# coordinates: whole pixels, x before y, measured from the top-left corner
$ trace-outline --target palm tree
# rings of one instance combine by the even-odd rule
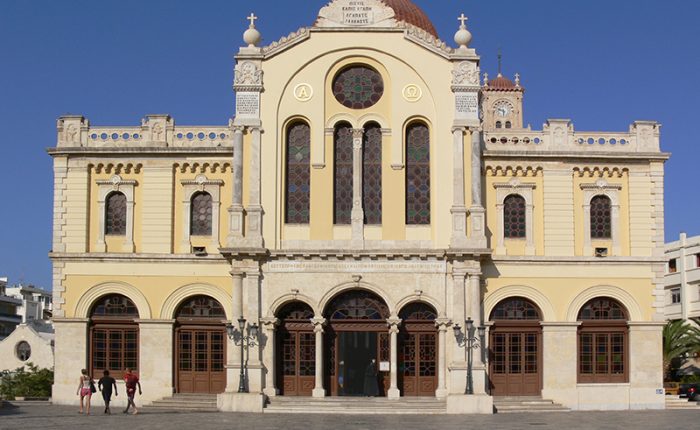
[[[693,353],[700,352],[700,328],[689,323],[683,320],[675,320],[667,323],[663,330],[663,363],[666,381],[671,378],[672,360]]]

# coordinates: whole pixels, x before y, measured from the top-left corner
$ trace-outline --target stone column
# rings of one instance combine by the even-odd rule
[[[255,248],[262,248],[264,245],[262,234],[262,218],[264,212],[261,203],[261,138],[262,130],[258,127],[251,128],[252,135],[251,154],[249,202],[246,211],[246,245]]]
[[[465,127],[453,127],[452,131],[453,135],[453,205],[451,209],[452,219],[452,235],[450,247],[454,248],[463,248],[467,246],[467,209],[465,205],[464,164],[464,141]]]
[[[54,382],[52,388],[52,400],[54,405],[79,405],[79,398],[76,394],[77,380],[75,374],[83,368],[88,368],[87,356],[88,346],[88,327],[89,319],[54,318],[55,340],[54,355],[55,359],[54,376]]]
[[[279,323],[279,319],[272,317],[268,318],[262,318],[260,321],[264,329],[263,362],[265,374],[265,385],[263,391],[263,393],[269,397],[275,397],[278,392],[275,385],[275,380],[274,376],[276,371],[275,366],[275,356],[276,344],[275,337],[276,329]]]
[[[229,210],[230,227],[227,239],[227,247],[233,247],[238,242],[243,239],[243,229],[244,209],[242,204],[243,158],[243,135],[244,127],[240,126],[233,126],[233,145],[232,204]]]
[[[446,373],[447,369],[446,362],[446,341],[447,337],[446,335],[451,322],[448,318],[440,318],[435,321],[438,331],[438,345],[439,349],[438,354],[438,386],[436,392],[436,398],[445,398],[448,394],[446,383]]]
[[[325,398],[326,392],[323,386],[323,377],[324,373],[323,360],[323,339],[324,331],[323,327],[327,321],[323,318],[315,318],[311,320],[314,327],[315,339],[315,387],[312,393],[313,398]]]
[[[482,175],[481,171],[482,167],[481,136],[480,130],[476,128],[471,128],[471,141],[472,164],[471,169],[472,173],[471,188],[471,199],[470,216],[471,224],[470,237],[478,242],[478,246],[486,247],[485,230],[485,211],[482,200]]]
[[[234,392],[238,390],[238,385],[240,366],[240,359],[241,355],[240,348],[236,346],[233,340],[229,339],[227,346],[227,386],[226,391]],[[233,327],[238,327],[237,319],[243,316],[243,273],[233,269],[230,273],[232,277],[232,309],[231,314]]]
[[[474,322],[475,330],[483,324],[482,319],[481,281],[481,274],[477,273],[473,273],[469,275],[468,300],[468,317],[471,317]],[[479,367],[483,367],[484,364],[480,350],[476,350],[473,355],[473,364],[475,368]]]
[[[137,320],[139,327],[139,378],[148,384],[149,390],[145,390],[141,399],[142,403],[149,403],[172,395],[174,390],[172,377],[173,373],[173,352],[175,351],[173,343],[173,332],[174,320]]]
[[[397,318],[391,318],[386,321],[389,327],[390,341],[390,386],[387,393],[387,397],[391,399],[396,399],[400,398],[400,391],[398,388],[398,339],[399,327],[401,320]]]
[[[364,213],[362,205],[363,169],[362,156],[364,129],[353,129],[353,202],[351,214],[352,238],[352,243],[353,247],[360,248],[364,247]]]
[[[449,385],[451,394],[463,394],[465,391],[465,386],[467,371],[467,365],[465,351],[456,341],[452,341],[451,344],[452,351],[451,355],[452,359],[449,365],[449,375],[450,381]],[[463,328],[466,320],[466,297],[465,293],[466,285],[466,273],[463,271],[456,271],[453,269],[452,277],[453,289],[453,300],[451,313],[448,309],[448,315],[451,315],[453,324],[457,324]]]

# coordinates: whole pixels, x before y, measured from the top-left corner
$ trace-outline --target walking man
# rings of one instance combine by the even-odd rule
[[[105,414],[111,415],[110,404],[112,393],[112,388],[114,388],[114,392],[115,396],[118,396],[118,393],[115,379],[111,377],[109,371],[105,370],[103,373],[103,377],[98,381],[98,387],[102,394],[103,399],[105,404]]]
[[[138,410],[135,404],[134,399],[137,385],[139,391],[139,395],[142,395],[141,387],[138,376],[132,373],[132,369],[127,368],[124,375],[124,379],[126,386],[128,403],[126,408],[123,413],[128,414],[129,409],[132,405],[134,410],[133,415],[138,414]]]

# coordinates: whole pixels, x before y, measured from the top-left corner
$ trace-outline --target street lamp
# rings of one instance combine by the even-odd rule
[[[478,338],[474,336],[475,331],[474,322],[469,316],[465,322],[465,329],[464,333],[458,323],[453,326],[455,337],[459,346],[465,348],[467,356],[467,373],[466,394],[474,394],[473,387],[472,365],[473,359],[473,350],[480,348],[480,342],[483,338],[485,334],[485,326],[478,326]]]
[[[244,360],[245,355],[249,353],[249,348],[257,345],[258,327],[256,323],[246,325],[246,320],[241,316],[238,320],[238,327],[236,327],[230,322],[226,325],[226,329],[229,339],[233,340],[235,345],[239,345],[241,349],[240,376],[238,392],[241,393],[248,393],[248,386],[246,382],[247,368],[247,359]]]

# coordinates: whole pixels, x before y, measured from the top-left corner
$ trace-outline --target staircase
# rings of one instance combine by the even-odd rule
[[[665,398],[665,408],[668,410],[700,410],[700,402],[694,401],[690,401],[686,398],[682,398],[678,396],[667,395]]]
[[[494,407],[497,413],[522,413],[535,412],[539,413],[544,412],[570,412],[570,409],[551,400],[542,399],[540,396],[528,396],[526,397],[494,397]]]
[[[411,414],[430,415],[446,413],[446,401],[430,397],[403,398],[399,399],[355,397],[330,397],[322,398],[300,397],[289,397],[280,396],[271,398],[265,408],[264,413],[328,414],[349,414],[368,415]]]
[[[217,394],[174,394],[174,396],[155,401],[149,405],[143,406],[143,410],[175,411],[196,412],[218,412],[217,403]]]

